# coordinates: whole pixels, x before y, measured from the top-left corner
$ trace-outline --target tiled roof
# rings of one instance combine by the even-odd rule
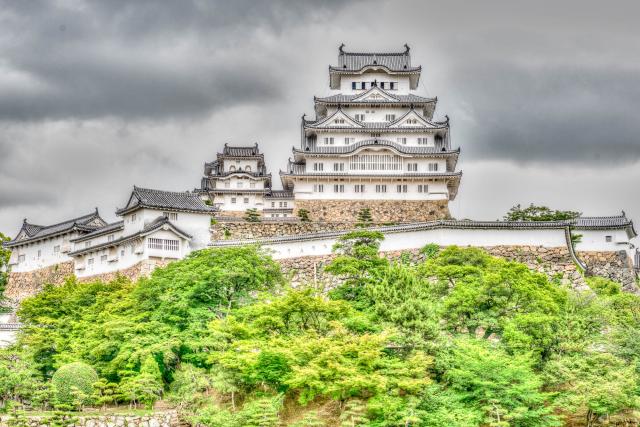
[[[227,144],[225,144],[222,155],[232,157],[245,157],[260,156],[260,154],[257,142],[252,146],[230,146]]]
[[[7,246],[13,246],[22,244],[27,242],[31,242],[61,234],[70,232],[75,230],[85,232],[90,232],[107,224],[100,216],[97,208],[93,212],[55,224],[46,226],[31,224],[25,219],[22,227],[15,239],[5,244]]]
[[[339,107],[337,111],[330,116],[315,120],[307,120],[303,115],[303,125],[305,128],[322,129],[332,129],[347,130],[351,132],[376,130],[395,131],[407,132],[439,129],[445,129],[449,127],[449,122],[448,118],[444,121],[432,121],[422,117],[419,118],[430,126],[391,127],[400,122],[415,111],[412,108],[400,117],[392,121],[378,122],[362,122],[348,116],[348,118],[361,127],[352,127],[329,125],[323,125],[323,123],[330,122],[333,117],[339,114],[345,114]]]
[[[166,209],[193,212],[212,212],[216,210],[213,207],[206,205],[201,199],[197,193],[187,192],[176,192],[148,189],[134,186],[134,189],[125,207],[116,211],[117,215],[122,215],[140,208],[149,208]]]
[[[626,217],[624,210],[621,215],[596,217],[579,217],[574,220],[575,228],[580,229],[627,229],[631,238],[635,237],[639,234],[636,231],[632,220]]]
[[[366,103],[373,103],[377,104],[402,102],[403,103],[412,103],[416,104],[431,103],[437,102],[437,98],[428,98],[412,94],[402,95],[398,95],[385,92],[397,100],[377,99],[369,99],[354,101],[354,99],[363,95],[361,94],[338,94],[325,97],[321,97],[315,98],[315,101],[329,104]]]
[[[284,190],[272,190],[271,192],[265,195],[265,199],[266,198],[293,199],[294,197],[293,192]]]
[[[331,71],[358,71],[368,66],[381,66],[396,72],[402,72],[419,71],[421,67],[412,67],[409,52],[409,48],[406,44],[404,52],[372,52],[368,53],[360,52],[347,52],[343,50],[344,44],[339,48],[338,65],[329,67]]]
[[[172,223],[166,216],[159,216],[154,220],[145,226],[142,230],[126,236],[123,236],[110,242],[105,242],[88,247],[83,248],[69,253],[69,256],[75,256],[111,247],[117,246],[125,242],[151,233],[166,224],[167,224],[177,232],[189,239],[192,239],[191,235],[183,231]]]
[[[71,242],[75,242],[87,240],[95,237],[114,232],[122,230],[124,227],[124,221],[119,221],[112,223],[105,226],[97,229],[91,232],[70,240]]]

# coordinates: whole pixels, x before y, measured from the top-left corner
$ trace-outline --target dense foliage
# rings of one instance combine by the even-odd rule
[[[11,251],[3,247],[3,243],[10,241],[11,239],[7,236],[0,232],[0,313],[7,311],[7,305],[4,296],[4,291],[6,287],[8,279],[9,271],[9,262]]]
[[[593,292],[574,292],[518,263],[495,258],[478,249],[426,245],[419,257],[407,253],[395,262],[378,256],[381,233],[362,230],[345,235],[335,246],[336,258],[325,270],[340,277],[342,284],[325,296],[311,287],[289,287],[274,260],[255,247],[215,249],[196,252],[133,284],[122,278],[106,283],[79,284],[72,280],[60,287],[50,287],[23,303],[19,314],[26,326],[16,346],[0,353],[0,404],[6,407],[19,403],[33,409],[59,405],[52,382],[69,363],[82,362],[96,371],[95,382],[81,393],[74,387],[72,406],[87,402],[97,407],[117,403],[150,405],[159,398],[172,401],[195,423],[210,426],[342,425],[347,426],[527,426],[594,425],[601,419],[634,418],[640,391],[640,297],[620,291],[620,285],[601,278],[588,279]]]
[[[557,221],[574,219],[581,216],[581,212],[571,211],[554,210],[544,206],[537,206],[532,204],[528,207],[524,208],[519,204],[510,209],[510,211],[504,216],[504,220],[509,221]]]

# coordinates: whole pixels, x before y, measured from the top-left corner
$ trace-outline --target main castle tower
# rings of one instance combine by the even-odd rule
[[[285,190],[293,192],[296,212],[305,208],[312,220],[331,221],[353,221],[362,209],[369,208],[375,222],[409,222],[431,220],[449,217],[448,201],[455,198],[462,174],[455,169],[460,150],[451,148],[448,116],[443,122],[433,119],[437,98],[426,98],[416,94],[422,67],[412,66],[409,47],[405,45],[405,51],[394,53],[364,53],[346,52],[343,45],[339,48],[338,65],[329,67],[329,81],[333,94],[326,97],[315,97],[315,119],[311,121],[302,116],[300,147],[294,149],[286,171],[279,172]]]

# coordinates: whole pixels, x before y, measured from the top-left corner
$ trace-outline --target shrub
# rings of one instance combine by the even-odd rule
[[[52,378],[52,382],[56,402],[61,405],[69,405],[75,407],[85,405],[90,403],[93,392],[93,384],[99,381],[98,375],[92,367],[82,362],[76,362],[61,366],[55,373]]]
[[[309,211],[305,209],[300,209],[297,214],[297,215],[302,222],[310,222],[309,213]]]

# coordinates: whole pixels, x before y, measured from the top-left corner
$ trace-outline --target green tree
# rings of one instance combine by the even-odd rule
[[[309,211],[305,209],[299,209],[297,213],[298,218],[303,222],[310,222]]]
[[[259,212],[258,212],[256,208],[246,209],[244,219],[248,222],[260,222],[261,220],[261,216]]]
[[[60,367],[52,377],[52,382],[54,390],[56,402],[60,405],[67,405],[77,408],[90,403],[94,392],[93,385],[98,381],[98,377],[94,369],[85,363],[81,362],[74,362]]]
[[[357,217],[357,226],[365,228],[371,225],[373,221],[371,212],[370,208],[363,208],[358,212]]]
[[[6,303],[6,299],[4,293],[8,281],[9,273],[9,260],[11,255],[11,251],[3,246],[3,243],[7,242],[11,239],[0,232],[0,313],[5,312],[10,309],[9,308]]]
[[[532,204],[528,207],[524,208],[519,204],[510,209],[508,213],[504,217],[504,221],[554,221],[571,220],[581,216],[582,214],[576,211],[569,211],[553,210],[545,206],[537,206]]]

